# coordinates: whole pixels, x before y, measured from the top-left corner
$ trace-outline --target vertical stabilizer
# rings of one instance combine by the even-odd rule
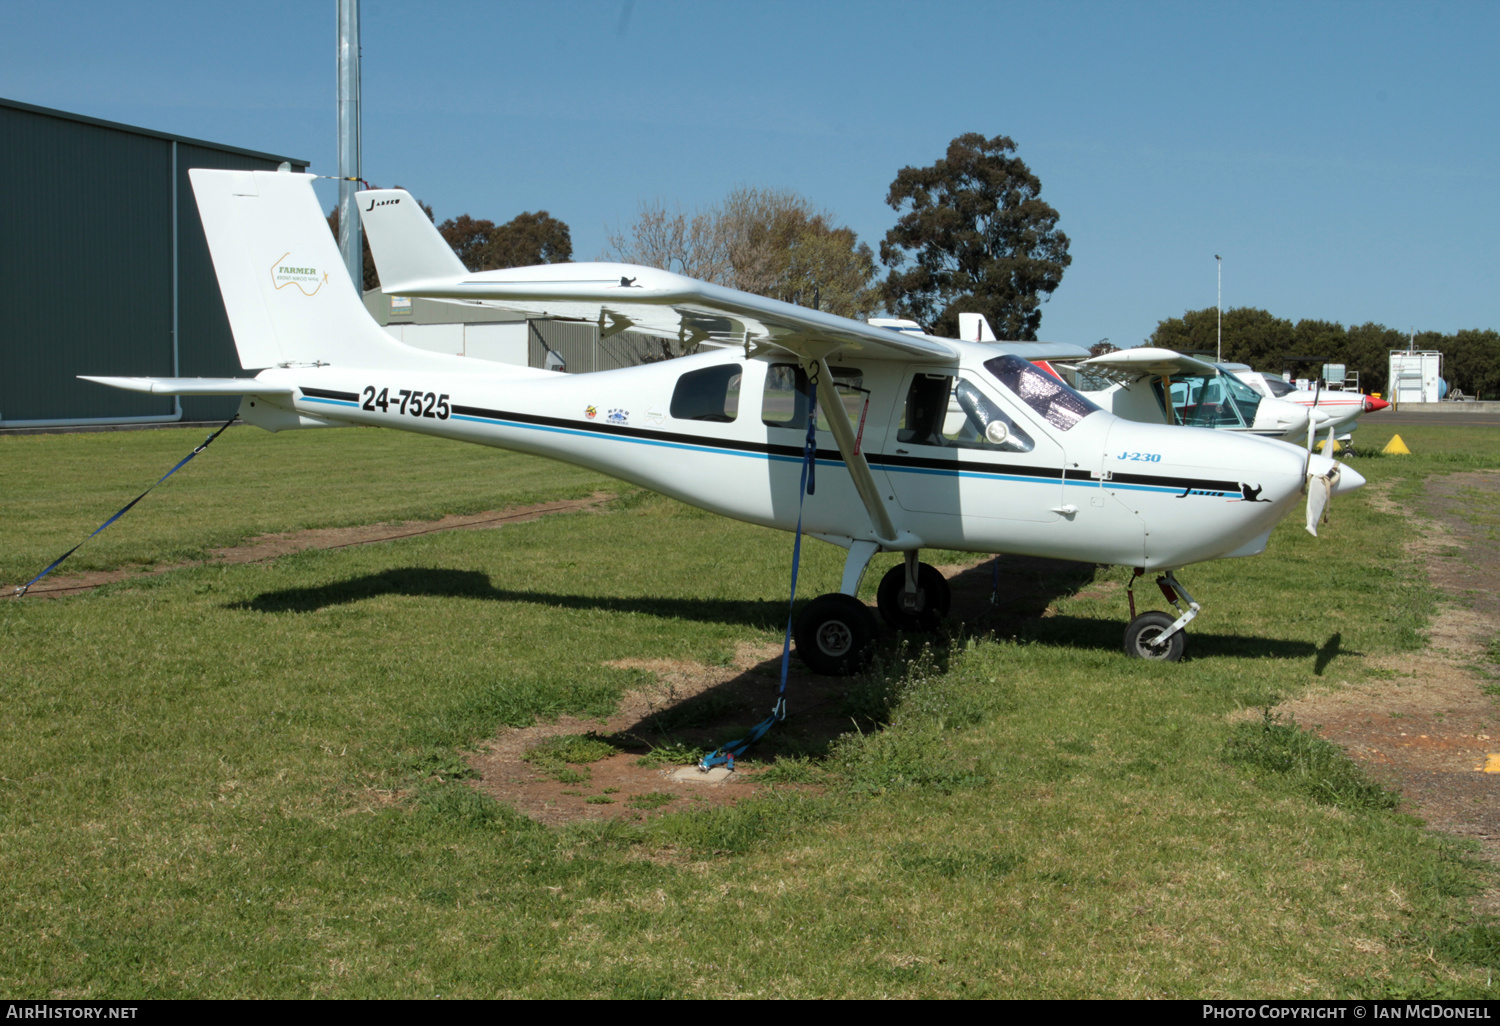
[[[426,282],[451,281],[468,273],[466,268],[417,203],[404,189],[362,191],[357,194],[358,206],[384,291],[392,295]]]
[[[989,323],[982,313],[959,313],[960,329],[960,338],[966,341],[977,342],[993,342],[997,340]]]
[[[289,364],[419,366],[424,355],[391,339],[369,315],[343,263],[311,185],[316,176],[290,173],[191,169],[189,173],[242,367],[249,370]]]

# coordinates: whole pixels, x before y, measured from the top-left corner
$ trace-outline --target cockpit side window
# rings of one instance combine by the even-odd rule
[[[1018,452],[1031,452],[1035,446],[1034,440],[1008,415],[973,383],[961,378],[954,390],[954,398],[963,416],[961,424],[948,435],[951,444],[962,447]],[[1002,425],[1003,431],[997,430]]]
[[[669,411],[673,418],[726,423],[736,420],[739,405],[742,370],[740,364],[728,364],[684,373],[679,379],[674,390]]]
[[[1279,377],[1263,374],[1262,379],[1273,397],[1279,398],[1297,391],[1294,387]]]
[[[898,442],[912,444],[997,451],[1028,452],[1034,448],[1034,440],[996,403],[970,380],[950,376],[918,373],[911,382],[897,433]],[[991,430],[990,424],[1002,425],[1004,430]]]
[[[1085,417],[1101,408],[1069,387],[1058,379],[1042,371],[1033,364],[1012,355],[1004,355],[985,362],[984,366],[992,376],[1055,427],[1063,431],[1068,430]]]
[[[1248,385],[1230,373],[1225,373],[1220,375],[1224,383],[1226,396],[1233,405],[1245,427],[1253,427],[1259,407],[1263,397]]]

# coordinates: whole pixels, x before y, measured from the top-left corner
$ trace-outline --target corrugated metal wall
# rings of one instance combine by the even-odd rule
[[[584,373],[633,366],[663,358],[667,351],[662,340],[642,334],[626,331],[601,339],[598,327],[591,323],[545,320],[529,321],[529,364],[533,367],[545,367],[548,348],[564,358],[567,373]]]
[[[0,287],[5,313],[0,334],[0,423],[173,417],[174,400],[125,392],[77,380],[77,374],[231,376],[241,373],[186,171],[193,166],[273,170],[285,158],[239,150],[0,100],[0,177],[9,192],[0,219]],[[237,406],[237,399],[189,397],[182,401],[184,420],[227,418]],[[173,225],[177,232],[175,297]],[[174,368],[174,304],[178,337]]]
[[[626,331],[600,340],[597,324],[540,318],[531,320],[522,315],[476,304],[447,302],[418,297],[407,300],[398,313],[393,310],[391,297],[376,289],[364,293],[364,305],[378,323],[389,329],[405,324],[425,326],[448,325],[476,325],[505,321],[525,331],[527,361],[530,367],[544,368],[549,348],[565,360],[567,373],[583,373],[632,366],[665,358],[669,352],[659,338]],[[502,353],[498,348],[478,355],[466,347],[452,350],[509,363],[509,332]],[[403,337],[406,342],[425,348],[437,348]]]

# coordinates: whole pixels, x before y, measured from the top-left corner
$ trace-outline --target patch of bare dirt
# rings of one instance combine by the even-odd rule
[[[787,691],[790,715],[739,761],[729,777],[713,782],[690,767],[682,780],[681,767],[640,764],[651,751],[677,743],[706,747],[741,736],[770,713],[779,687],[782,646],[741,644],[728,666],[710,666],[679,660],[625,660],[612,665],[651,671],[656,680],[649,688],[626,696],[614,716],[596,721],[565,717],[555,723],[502,731],[470,758],[477,788],[544,824],[557,825],[578,821],[614,819],[643,820],[665,812],[734,804],[772,786],[759,776],[779,752],[822,753],[841,735],[863,727],[847,713],[850,679],[812,675],[794,655],[790,658]],[[997,579],[993,559],[939,567],[952,592],[951,617],[973,631],[1001,630],[1018,620],[1040,616],[1058,595],[1072,593],[1095,573],[1092,565],[1025,557],[1001,557]],[[524,753],[549,738],[592,731],[628,745],[621,753],[588,765],[589,779],[583,783],[563,783],[523,759]],[[990,603],[998,581],[999,603]]]
[[[604,719],[560,718],[557,722],[501,731],[468,760],[479,775],[474,786],[540,822],[554,826],[582,820],[626,819],[641,820],[663,812],[733,804],[764,789],[755,760],[742,760],[727,778],[715,782],[691,769],[687,780],[673,778],[683,766],[641,763],[650,752],[676,745],[705,746],[724,740],[738,727],[747,730],[769,714],[780,682],[781,646],[741,643],[729,665],[713,666],[682,660],[620,660],[610,665],[651,671],[655,679],[648,687],[625,695],[616,714]],[[843,732],[828,722],[847,682],[811,675],[792,657],[787,689],[795,698],[796,715],[776,726],[779,743],[816,743],[816,737]],[[586,765],[586,782],[561,782],[523,758],[526,752],[550,737],[590,733],[606,734],[625,746],[619,754]]]
[[[337,549],[453,530],[498,528],[555,514],[593,509],[615,497],[609,493],[598,492],[586,499],[557,501],[467,515],[450,515],[435,521],[418,521],[277,533],[259,536],[239,546],[212,550],[212,562],[238,564],[264,562],[280,556],[312,549]],[[186,562],[144,569],[130,569],[50,576],[27,591],[25,596],[42,598],[79,593],[120,581],[155,575],[202,564],[198,562]],[[14,596],[15,586],[4,586],[0,592]]]
[[[1317,691],[1279,708],[1341,746],[1378,779],[1402,793],[1411,810],[1432,828],[1477,841],[1485,858],[1500,866],[1500,721],[1500,700],[1483,690],[1496,682],[1486,664],[1488,644],[1500,633],[1500,555],[1484,528],[1459,515],[1466,506],[1479,500],[1492,510],[1500,507],[1500,473],[1463,473],[1431,478],[1420,518],[1408,517],[1413,529],[1411,548],[1425,561],[1431,582],[1448,597],[1434,612],[1428,635],[1430,648],[1375,661],[1381,677],[1343,684],[1339,691]],[[1500,888],[1492,888],[1477,902],[1482,910],[1500,914]]]

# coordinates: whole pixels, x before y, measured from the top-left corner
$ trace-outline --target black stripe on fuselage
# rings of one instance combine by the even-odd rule
[[[451,409],[455,415],[588,432],[609,436],[668,442],[799,459],[804,451],[800,445],[755,442],[567,418],[467,406],[455,404]],[[903,468],[952,472],[989,473],[1091,484],[1096,482],[1090,471],[1009,463],[968,461],[930,457],[867,453],[865,458],[874,467],[898,469]],[[1238,492],[1240,483],[1136,474],[1116,473],[1111,480],[1121,484],[1137,484],[1168,488]],[[356,401],[358,394],[303,388],[303,393],[309,396]],[[818,460],[843,462],[838,449],[818,449]]]
[[[300,387],[300,391],[306,396],[310,397],[355,402],[359,399],[359,393],[304,387]]]

